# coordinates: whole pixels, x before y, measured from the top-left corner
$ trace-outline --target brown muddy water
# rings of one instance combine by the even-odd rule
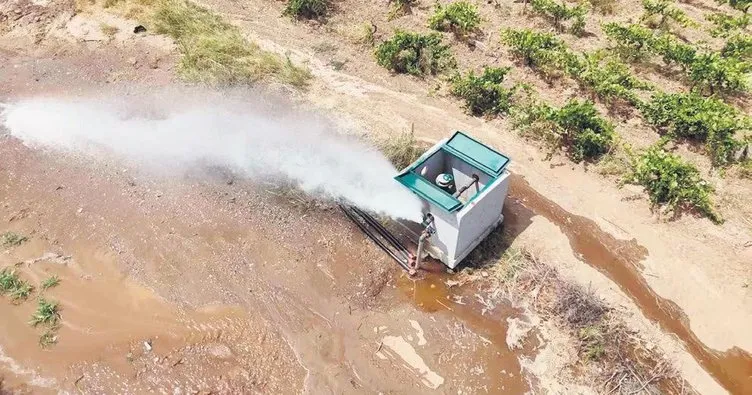
[[[571,214],[533,189],[522,176],[512,175],[510,189],[504,209],[505,220],[504,226],[510,229],[525,229],[533,216],[540,215],[553,223],[566,235],[574,252],[578,258],[607,276],[618,285],[637,305],[646,317],[658,323],[662,329],[677,336],[701,366],[732,394],[752,394],[752,355],[736,347],[724,352],[713,350],[704,345],[690,329],[689,320],[680,308],[670,300],[662,298],[653,291],[639,271],[640,263],[647,255],[647,250],[632,240],[619,240],[604,231],[593,221],[587,218]]]
[[[530,385],[523,376],[519,361],[521,355],[531,356],[538,345],[537,340],[529,336],[524,349],[515,351],[509,349],[506,342],[506,336],[508,328],[506,318],[516,316],[520,313],[507,304],[501,303],[494,310],[483,315],[480,304],[474,301],[473,287],[459,287],[451,288],[446,285],[446,281],[452,275],[429,273],[422,278],[412,279],[407,276],[400,277],[397,282],[399,290],[419,309],[429,313],[445,313],[457,318],[467,329],[479,335],[495,355],[489,359],[479,355],[479,360],[486,360],[485,373],[493,384],[493,388],[488,388],[488,393],[501,393],[520,394],[525,393],[530,389]],[[455,303],[462,299],[464,303]]]

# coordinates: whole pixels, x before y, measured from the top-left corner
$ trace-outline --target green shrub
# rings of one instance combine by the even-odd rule
[[[553,149],[564,148],[567,154],[573,161],[577,162],[596,159],[609,151],[615,142],[616,136],[613,125],[599,115],[591,101],[580,101],[573,99],[560,109],[553,108],[545,104],[538,104],[522,109],[515,113],[514,124],[525,134],[544,139]]]
[[[391,39],[380,44],[376,50],[375,54],[378,64],[397,73],[406,73],[418,76],[433,75],[455,66],[455,62],[448,45],[443,44],[441,35],[437,33],[425,35],[412,32],[397,31]]]
[[[41,324],[43,324],[53,328],[57,326],[60,318],[58,302],[45,299],[40,297],[38,300],[38,304],[36,312],[32,316],[30,324],[35,327]]]
[[[710,21],[715,26],[709,31],[713,37],[727,37],[733,33],[734,31],[743,30],[749,25],[750,19],[749,15],[745,14],[741,16],[737,17],[724,13],[715,13],[706,16],[706,20]]]
[[[625,59],[636,59],[641,58],[652,52],[654,39],[654,32],[638,24],[622,25],[615,23],[608,23],[601,26],[603,31],[610,40],[616,44],[617,53]]]
[[[714,190],[712,186],[700,177],[700,173],[695,166],[682,160],[679,156],[665,151],[663,147],[665,143],[663,141],[651,147],[645,152],[633,158],[631,173],[625,178],[624,182],[643,186],[648,194],[653,207],[663,205],[668,211],[676,215],[685,210],[694,210],[710,219],[716,223],[721,223],[723,220],[713,207],[711,196]]]
[[[608,104],[612,104],[616,100],[622,100],[635,105],[639,100],[634,91],[651,89],[651,85],[635,77],[624,63],[613,57],[605,56],[601,51],[584,55],[576,68],[569,72],[583,85],[593,91],[597,96]]]
[[[314,19],[324,17],[328,11],[329,5],[329,0],[289,0],[283,14],[289,16],[296,18]]]
[[[738,60],[747,62],[752,61],[752,36],[744,34],[738,34],[729,39],[721,50],[721,56],[728,58],[734,58]]]
[[[481,22],[481,18],[475,5],[466,1],[457,1],[445,6],[437,3],[434,13],[429,19],[429,27],[434,30],[452,32],[460,36],[466,36],[478,30]]]
[[[688,44],[679,41],[675,36],[668,34],[663,34],[654,39],[652,43],[653,49],[655,52],[661,55],[664,62],[668,65],[678,64],[685,71],[690,67],[697,57],[697,52],[696,48]]]
[[[575,58],[568,50],[563,42],[551,34],[538,32],[528,29],[516,30],[508,29],[502,32],[501,42],[510,47],[512,55],[522,60],[526,66],[535,68],[546,76],[557,76],[564,72]]]
[[[693,84],[693,88],[699,88],[700,93],[708,90],[712,94],[719,92],[742,92],[748,90],[749,86],[750,72],[752,72],[752,64],[732,57],[724,57],[719,53],[707,53],[696,56],[689,68],[688,75]]]
[[[502,86],[503,81],[510,68],[485,67],[481,75],[477,76],[472,70],[464,76],[459,74],[453,78],[451,90],[452,94],[464,100],[466,109],[474,115],[479,115],[492,116],[507,113],[511,106],[511,99],[514,93],[514,89],[509,89]]]
[[[715,1],[719,4],[728,4],[733,8],[742,11],[746,13],[751,5],[752,5],[752,0],[717,0]]]
[[[725,166],[737,160],[738,152],[747,145],[741,140],[741,134],[750,129],[750,120],[733,107],[715,98],[705,98],[695,93],[683,94],[676,94],[658,93],[647,103],[641,107],[645,120],[670,136],[704,142],[708,153],[714,165]]]
[[[225,22],[217,15],[204,8],[184,0],[166,0],[159,2],[153,16],[155,32],[162,34],[167,34],[175,40],[182,55],[177,70],[185,80],[221,85],[250,84],[266,78],[273,78],[280,82],[298,87],[305,86],[311,78],[310,72],[306,69],[293,65],[289,59],[284,59],[273,53],[261,50],[258,46],[246,39],[238,28]]]
[[[585,17],[588,12],[587,6],[580,4],[573,7],[567,6],[564,2],[558,3],[553,0],[531,0],[531,7],[536,13],[545,17],[551,21],[557,29],[563,31],[565,28],[562,23],[566,21],[573,20],[568,30],[574,34],[580,34],[584,31],[585,21]]]
[[[693,21],[680,9],[672,6],[673,2],[672,0],[642,0],[642,4],[645,11],[640,20],[653,27],[662,28],[668,28],[673,20],[674,21],[684,27],[688,27],[698,25]]]

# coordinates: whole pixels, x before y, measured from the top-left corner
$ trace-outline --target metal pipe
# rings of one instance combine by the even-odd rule
[[[479,182],[479,176],[475,174],[474,173],[471,177],[472,179],[469,183],[461,188],[456,192],[453,195],[453,197],[457,198],[474,184],[478,182]]]
[[[421,234],[418,241],[418,245],[416,253],[415,264],[414,268],[415,270],[419,269],[422,261],[422,256],[424,247],[427,242],[426,239],[431,236],[434,232],[433,223],[433,217],[429,214],[425,222],[425,228]]]

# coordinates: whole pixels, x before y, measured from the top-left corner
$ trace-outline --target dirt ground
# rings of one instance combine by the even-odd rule
[[[178,179],[145,174],[120,162],[93,162],[76,156],[33,150],[0,132],[0,231],[12,230],[30,236],[30,242],[0,254],[0,267],[12,265],[35,283],[54,272],[63,282],[48,292],[64,306],[58,344],[46,351],[36,345],[40,332],[27,324],[34,303],[0,303],[2,317],[9,317],[0,328],[0,391],[30,393],[66,391],[135,393],[154,392],[375,393],[590,392],[561,374],[573,356],[554,329],[545,325],[518,350],[507,347],[508,320],[532,320],[518,309],[500,307],[484,315],[473,286],[445,289],[446,277],[429,276],[412,282],[364,238],[335,208],[318,209],[222,171],[189,173]],[[701,394],[752,392],[752,340],[748,329],[752,324],[752,232],[748,184],[721,180],[727,222],[720,227],[689,215],[670,222],[652,215],[638,188],[617,188],[614,181],[558,159],[546,162],[544,153],[515,134],[505,120],[487,121],[466,116],[453,100],[428,92],[425,82],[382,71],[345,33],[364,21],[375,21],[386,35],[391,26],[414,25],[431,10],[420,6],[412,15],[387,24],[382,8],[351,1],[339,2],[340,11],[324,27],[280,18],[283,3],[262,1],[241,3],[219,1],[203,3],[228,15],[263,47],[307,64],[315,75],[311,88],[293,98],[299,106],[326,114],[352,133],[395,134],[411,126],[423,140],[436,141],[455,129],[465,130],[512,156],[515,176],[507,205],[505,233],[518,245],[534,251],[573,281],[590,287],[620,314],[629,327],[671,360],[687,383]],[[38,95],[95,95],[103,92],[123,94],[176,85],[173,69],[176,56],[170,41],[159,36],[130,34],[136,22],[99,9],[77,13],[74,1],[16,1],[0,4],[0,103]],[[486,46],[459,55],[479,64],[491,58],[493,37],[485,38]],[[618,127],[637,141],[651,133],[627,122]],[[121,28],[113,39],[101,35],[101,21]],[[553,101],[577,92],[567,88],[549,93]],[[519,4],[508,2],[499,15],[516,15]],[[340,71],[331,65],[345,61]]]

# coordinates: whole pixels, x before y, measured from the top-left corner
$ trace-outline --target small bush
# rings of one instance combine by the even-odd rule
[[[584,54],[576,69],[570,71],[575,78],[583,85],[593,91],[593,93],[603,100],[608,104],[612,104],[617,100],[621,100],[635,105],[639,100],[635,93],[635,90],[646,90],[651,89],[651,85],[635,77],[624,63],[615,58],[606,56],[600,52]]]
[[[564,2],[558,3],[553,0],[531,0],[531,6],[534,11],[550,20],[558,30],[563,31],[565,28],[562,22],[573,20],[568,30],[574,34],[580,34],[584,31],[585,21],[585,17],[589,11],[584,4],[579,4],[573,7],[567,6]]]
[[[464,100],[466,109],[474,115],[481,116],[479,115],[492,116],[507,113],[511,106],[511,99],[514,93],[514,89],[506,88],[502,86],[504,79],[510,68],[485,67],[481,75],[476,76],[472,70],[464,76],[459,74],[453,78],[451,91],[453,95],[458,97]]]
[[[425,35],[411,32],[397,31],[391,39],[380,44],[375,53],[378,64],[397,73],[406,73],[418,76],[433,75],[455,66],[455,62],[448,45],[443,44],[441,35],[437,33]]]
[[[0,235],[0,244],[3,248],[14,247],[18,246],[22,244],[27,241],[29,241],[27,237],[14,232],[9,231]]]
[[[324,17],[328,11],[329,5],[329,0],[289,0],[283,14],[295,18],[314,19]]]
[[[564,43],[550,33],[542,33],[527,29],[517,30],[509,29],[502,32],[501,42],[510,47],[512,55],[522,60],[526,66],[535,68],[541,72],[544,76],[553,77],[561,75],[570,65],[574,57],[568,50]]]
[[[681,42],[672,35],[668,34],[664,34],[655,38],[652,43],[653,51],[661,55],[663,60],[666,65],[670,66],[675,64],[680,66],[685,72],[693,63],[697,57],[697,52],[696,48],[688,44]]]
[[[729,93],[736,92],[743,92],[749,89],[750,72],[752,72],[752,65],[748,62],[731,57],[724,57],[719,53],[708,53],[697,55],[689,66],[688,75],[693,84],[693,88],[698,88],[700,92],[709,91],[710,94],[721,92]]]
[[[244,37],[238,28],[225,22],[217,15],[204,8],[183,0],[163,0],[157,6],[153,17],[155,32],[166,34],[175,39],[182,56],[177,70],[185,80],[221,85],[250,84],[266,78],[273,78],[280,82],[301,88],[307,84],[311,76],[307,69],[293,65],[290,61],[270,52],[264,51]]]
[[[748,62],[752,61],[752,36],[744,34],[740,34],[732,37],[728,40],[720,52],[722,57],[735,59],[739,61]]]
[[[478,31],[481,21],[481,19],[476,6],[466,1],[457,1],[445,6],[437,4],[434,14],[430,17],[428,25],[432,29],[440,31],[452,32],[463,37]]]
[[[571,159],[576,162],[584,160],[593,160],[610,151],[616,139],[616,135],[612,124],[600,116],[591,101],[579,101],[573,98],[566,105],[559,109],[543,104],[534,105],[515,113],[514,121],[517,128],[521,129],[524,134],[544,139],[553,149],[564,148]]]
[[[684,27],[696,26],[697,24],[693,21],[680,9],[673,6],[673,0],[642,0],[642,4],[645,12],[641,18],[641,21],[645,22],[650,26],[660,28],[669,28],[671,22],[675,22]]]
[[[416,160],[425,152],[425,148],[416,140],[413,130],[409,132],[402,133],[394,137],[385,138],[376,142],[377,147],[384,155],[399,171],[411,165]]]
[[[694,210],[710,219],[715,223],[721,223],[723,220],[713,207],[711,196],[714,190],[712,186],[701,178],[700,174],[695,166],[682,160],[679,156],[665,151],[663,141],[649,148],[642,154],[633,158],[632,171],[623,182],[644,186],[654,207],[659,206],[664,206],[666,210],[676,216],[683,210]]]
[[[610,40],[616,43],[616,51],[623,58],[632,60],[642,58],[651,53],[655,39],[653,31],[637,24],[623,25],[615,23],[609,23],[602,25],[603,31]]]
[[[749,119],[733,107],[715,98],[706,98],[694,93],[686,94],[674,94],[658,93],[647,103],[641,107],[645,120],[670,136],[704,142],[708,153],[713,163],[719,166],[725,166],[736,161],[739,152],[746,144],[736,137],[751,129]]]
[[[734,31],[744,30],[749,24],[750,20],[750,16],[746,14],[737,17],[724,13],[715,13],[706,16],[706,20],[710,21],[715,26],[709,31],[713,37],[729,37]]]

